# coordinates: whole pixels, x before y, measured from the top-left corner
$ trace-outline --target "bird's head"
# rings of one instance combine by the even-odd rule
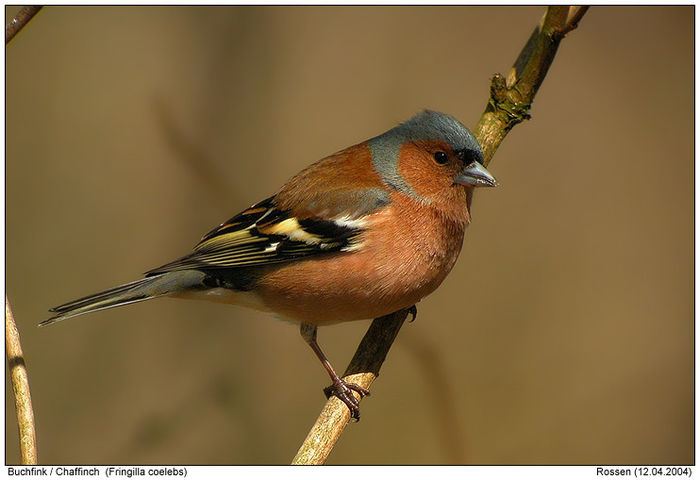
[[[499,184],[483,165],[483,155],[477,140],[467,128],[453,117],[436,111],[424,110],[409,120],[377,137],[368,141],[374,167],[387,185],[410,196],[425,202],[438,201],[454,197],[456,191],[478,187],[493,187]]]

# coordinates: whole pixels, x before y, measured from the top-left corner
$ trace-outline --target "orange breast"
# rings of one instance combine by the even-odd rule
[[[460,252],[465,228],[468,222],[467,203],[462,200],[459,210],[448,215],[442,210],[426,205],[416,208],[416,202],[402,194],[393,193],[391,204],[380,213],[367,217],[367,230],[360,236],[361,246],[354,250],[277,266],[263,276],[254,291],[269,309],[291,320],[318,325],[354,320],[374,318],[411,306],[436,289],[452,268]]]

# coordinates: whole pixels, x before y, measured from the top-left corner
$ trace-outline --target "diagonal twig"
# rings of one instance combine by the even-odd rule
[[[11,41],[22,28],[41,10],[42,6],[24,6],[6,26],[6,46]]]
[[[570,8],[566,23],[564,27],[561,32],[562,35],[565,35],[578,27],[578,24],[589,8],[589,6],[574,6]]]
[[[475,134],[482,148],[487,166],[495,152],[507,134],[514,126],[530,117],[529,112],[531,104],[551,65],[560,43],[567,33],[575,29],[588,7],[551,6],[547,8],[545,15],[521,51],[507,78],[497,73],[492,79],[489,101],[475,130]],[[348,380],[366,388],[373,382],[390,347],[406,317],[407,311],[401,311],[394,314],[374,320],[358,348],[347,372],[354,374]],[[323,464],[350,419],[349,411],[341,401],[331,396],[292,462],[296,464]],[[376,350],[384,353],[376,363],[369,360]],[[355,362],[357,358],[365,359],[365,362]]]
[[[368,389],[376,378],[390,348],[410,310],[402,310],[374,320],[361,342],[343,376],[346,380]],[[331,396],[322,410],[318,418],[292,462],[293,465],[318,465],[323,464],[350,419],[350,411],[337,397]],[[353,392],[356,398],[360,399],[359,394]]]
[[[545,15],[523,48],[506,78],[497,73],[492,77],[489,102],[475,130],[475,134],[481,145],[484,155],[485,165],[488,165],[496,150],[509,131],[519,123],[530,118],[529,112],[531,104],[551,65],[560,43],[567,33],[575,29],[588,7],[551,6],[547,8]]]
[[[37,453],[35,427],[31,397],[28,380],[28,376],[20,341],[19,333],[17,329],[7,296],[5,302],[6,316],[5,320],[6,334],[6,350],[7,358],[15,400],[16,411],[19,430],[21,459],[22,465],[37,465]]]

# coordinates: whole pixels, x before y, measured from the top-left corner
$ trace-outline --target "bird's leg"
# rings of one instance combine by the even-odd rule
[[[332,385],[324,389],[327,399],[333,394],[337,397],[349,408],[352,418],[359,421],[360,416],[359,407],[359,402],[352,392],[355,391],[359,394],[361,398],[371,393],[368,390],[354,383],[347,382],[338,376],[332,367],[316,341],[317,327],[313,325],[301,323],[300,332],[302,336],[315,353],[330,376],[332,381]]]

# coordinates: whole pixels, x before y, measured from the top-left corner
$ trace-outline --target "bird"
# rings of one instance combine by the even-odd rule
[[[408,120],[375,137],[322,158],[295,175],[273,195],[240,212],[203,236],[191,253],[145,273],[144,278],[54,307],[52,317],[40,323],[40,327],[79,315],[160,297],[207,300],[242,306],[268,312],[300,325],[300,332],[331,377],[332,385],[326,389],[327,396],[336,395],[348,408],[352,418],[359,421],[359,401],[352,392],[362,398],[370,391],[338,376],[317,342],[317,327],[343,322],[375,318],[408,308],[415,315],[415,305],[441,284],[453,267],[462,248],[466,226],[471,222],[470,207],[474,188],[498,186],[498,182],[485,167],[481,147],[471,131],[451,115],[425,109]]]

